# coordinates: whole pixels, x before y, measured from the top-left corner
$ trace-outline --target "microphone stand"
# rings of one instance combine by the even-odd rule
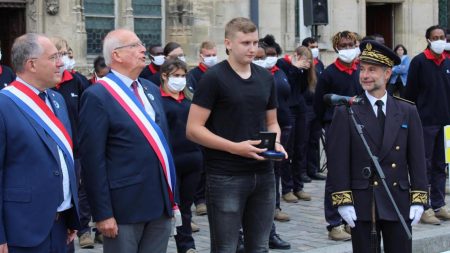
[[[400,212],[396,203],[388,187],[386,182],[384,173],[379,163],[378,158],[372,152],[366,141],[363,131],[363,125],[357,123],[352,109],[350,104],[346,104],[348,113],[351,118],[356,130],[358,133],[372,162],[375,168],[375,174],[379,177],[388,196],[390,201],[391,202],[400,221],[409,240],[412,238],[411,232],[408,227],[403,217]],[[375,234],[371,233],[371,243],[377,243],[378,239],[375,230]],[[377,244],[371,247],[376,253],[378,250]],[[375,204],[373,199],[372,213],[374,212]],[[373,178],[373,173],[369,172],[368,177],[372,176]],[[373,192],[373,198],[375,197]],[[375,227],[374,225],[372,231]],[[372,217],[373,219],[376,217]],[[364,173],[367,174],[367,172]]]

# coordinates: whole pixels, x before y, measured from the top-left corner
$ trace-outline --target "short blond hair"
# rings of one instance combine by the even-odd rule
[[[60,37],[51,37],[50,40],[54,45],[59,52],[63,47],[66,47],[66,50],[69,50],[69,46],[67,40],[64,39]]]
[[[216,44],[212,41],[203,41],[200,46],[200,50],[204,49],[209,50],[216,48]]]
[[[247,18],[242,17],[238,17],[231,20],[226,24],[225,29],[225,38],[230,38],[236,34],[237,32],[241,32],[246,34],[255,32],[257,29],[256,25],[249,19]]]

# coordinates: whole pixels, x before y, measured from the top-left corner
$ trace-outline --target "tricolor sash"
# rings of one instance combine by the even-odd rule
[[[16,80],[0,91],[0,93],[5,95],[11,99],[18,107],[33,119],[36,123],[42,127],[45,131],[59,147],[65,155],[65,156],[69,161],[66,162],[69,167],[73,169],[74,167],[73,148],[73,144],[70,136],[62,122],[58,119],[48,106],[37,94],[24,84]]]
[[[176,179],[175,168],[172,156],[164,134],[160,128],[151,118],[145,110],[144,106],[139,101],[137,97],[132,92],[115,74],[111,72],[106,76],[98,80],[98,83],[102,84],[105,88],[126,112],[139,128],[158,158],[159,161],[168,186],[168,192],[171,203],[174,210],[179,210],[175,202],[173,193],[176,188]]]

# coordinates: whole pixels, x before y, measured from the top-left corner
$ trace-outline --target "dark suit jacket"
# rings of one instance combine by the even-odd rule
[[[30,247],[36,246],[45,240],[50,232],[55,220],[57,208],[62,202],[62,175],[57,147],[55,143],[49,139],[43,128],[24,112],[6,95],[0,93],[0,194],[1,198],[0,205],[0,244],[7,243],[11,246]],[[55,101],[61,106],[53,106],[54,113],[64,125],[70,134],[70,124],[65,103],[60,94],[48,89],[47,93],[52,106]],[[72,194],[72,204],[77,208],[72,208],[70,224],[72,228],[77,228],[78,223],[77,207],[78,199],[75,172],[69,169],[70,187]]]
[[[363,130],[367,141],[374,155],[378,157],[380,164],[385,175],[387,184],[403,216],[408,220],[410,203],[424,204],[426,195],[427,183],[422,127],[417,111],[414,105],[399,100],[388,95],[384,134],[383,138],[374,112],[366,96],[364,94],[365,104],[352,106],[357,121],[364,126]],[[371,214],[372,187],[369,179],[365,179],[362,174],[363,167],[369,167],[374,169],[361,140],[349,116],[345,106],[336,107],[335,113],[327,137],[327,152],[329,176],[328,177],[333,188],[333,202],[334,206],[354,204],[358,220],[370,220]],[[377,210],[380,219],[394,221],[398,219],[379,178],[375,178],[376,182],[374,187]],[[352,195],[353,203],[347,198]]]
[[[119,224],[145,222],[158,218],[162,215],[172,216],[172,210],[167,191],[167,185],[161,170],[159,161],[151,147],[137,126],[121,106],[101,84],[94,84],[84,91],[81,101],[81,108],[79,121],[80,151],[83,178],[94,221],[100,221],[114,217]],[[168,134],[166,117],[162,107],[160,92],[157,86],[144,79],[138,78],[147,96],[141,99],[148,99],[156,113],[155,121],[159,125],[167,139]]]

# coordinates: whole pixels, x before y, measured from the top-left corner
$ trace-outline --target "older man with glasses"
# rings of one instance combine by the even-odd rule
[[[178,216],[179,212],[175,196],[176,179],[172,157],[167,141],[167,123],[161,102],[159,89],[148,81],[138,77],[145,65],[145,47],[133,31],[121,29],[110,31],[104,40],[103,51],[106,65],[111,66],[111,72],[86,90],[82,95],[79,127],[82,174],[94,221],[104,237],[104,252],[121,252],[125,253],[142,252],[166,252],[171,228],[172,216]]]

